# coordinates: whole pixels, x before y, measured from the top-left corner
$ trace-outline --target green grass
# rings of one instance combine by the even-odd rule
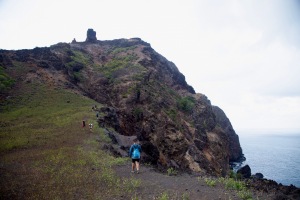
[[[207,185],[211,187],[215,187],[216,185],[216,180],[209,178],[205,178],[205,181]]]
[[[219,178],[219,182],[223,184],[225,188],[225,189],[230,190],[236,190],[239,197],[244,200],[248,200],[252,199],[252,193],[247,189],[246,184],[245,182],[241,180],[237,180],[233,178]],[[236,177],[236,175],[232,176],[234,174],[231,174],[231,177]]]
[[[9,75],[4,72],[4,68],[1,66],[0,67],[0,93],[8,91],[12,86],[15,82]]]
[[[163,192],[158,198],[160,200],[169,200],[169,196],[167,192]]]
[[[225,188],[228,189],[232,189],[240,191],[240,190],[244,190],[246,188],[245,183],[244,181],[237,181],[231,178],[227,179],[226,179],[224,183],[225,184]]]
[[[91,59],[89,55],[86,54],[81,51],[75,50],[73,50],[69,52],[72,53],[72,56],[70,56],[71,60],[70,62],[66,63],[66,66],[69,72],[69,74],[75,82],[80,82],[83,80],[83,76],[81,72],[80,71],[85,67],[89,65],[93,65],[92,59]]]
[[[107,52],[106,52],[111,58],[109,61],[100,66],[95,66],[95,68],[105,76],[114,82],[116,81],[120,81],[118,78],[122,75],[126,74],[130,76],[132,80],[142,80],[143,77],[146,70],[143,66],[138,63],[137,61],[139,57],[138,56],[133,50],[137,47],[135,46],[130,46],[132,47],[128,47],[124,48],[122,47],[111,49]]]
[[[1,165],[5,172],[2,181],[6,182],[0,189],[0,198],[13,194],[17,198],[34,199],[107,199],[121,195],[130,196],[140,187],[140,181],[132,177],[128,178],[119,178],[112,169],[113,166],[128,162],[128,158],[116,158],[101,149],[101,145],[112,141],[104,134],[104,130],[101,127],[97,126],[95,112],[91,111],[91,107],[97,103],[90,99],[62,89],[52,89],[39,84],[26,84],[11,97],[8,101],[1,105],[0,122],[1,127],[0,132],[0,143]],[[81,124],[83,119],[95,125],[91,133],[87,127],[82,129]]]
[[[182,197],[182,200],[189,200],[190,199],[188,194],[187,193],[183,193],[181,197]]]
[[[86,98],[79,98],[78,95],[62,90],[47,90],[47,88],[40,85],[29,85],[23,88],[25,92],[13,97],[0,114],[0,123],[2,126],[0,132],[0,152],[22,147],[42,144],[49,139],[55,139],[55,136],[58,136],[74,126],[80,127],[80,123],[83,117],[88,114],[92,117],[91,113],[86,112],[94,102]]]
[[[252,197],[252,193],[248,190],[241,190],[243,191],[238,191],[237,194],[242,200],[252,200],[253,198]]]
[[[172,175],[176,176],[178,173],[178,172],[175,168],[171,167],[172,168],[168,168],[167,171],[167,175],[170,176],[174,176]]]

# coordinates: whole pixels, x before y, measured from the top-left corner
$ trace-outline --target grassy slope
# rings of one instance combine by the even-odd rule
[[[1,185],[0,194],[0,199],[107,199],[121,195],[127,196],[133,193],[139,184],[138,180],[132,179],[119,179],[111,169],[112,165],[125,162],[125,159],[115,158],[107,154],[100,148],[102,143],[111,142],[105,135],[103,130],[96,125],[91,133],[87,127],[82,129],[81,125],[82,119],[86,119],[88,123],[96,123],[95,113],[90,108],[97,103],[89,99],[61,89],[53,89],[37,84],[27,84],[21,87],[16,94],[1,106],[0,121],[0,163],[0,181]]]

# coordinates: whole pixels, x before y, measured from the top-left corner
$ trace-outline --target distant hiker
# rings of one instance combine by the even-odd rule
[[[95,111],[97,109],[97,105],[93,105],[95,106],[92,106],[92,111]]]
[[[92,130],[93,126],[93,124],[91,122],[89,125],[89,129]]]
[[[82,126],[84,129],[85,125],[85,120],[83,120],[82,122]]]
[[[139,173],[139,166],[140,168],[139,164],[141,155],[140,156],[142,149],[141,151],[141,147],[138,143],[138,141],[139,140],[135,139],[133,140],[134,144],[132,144],[129,151],[129,155],[132,159],[132,171],[130,172],[134,173],[136,168],[136,173]]]
[[[96,116],[98,120],[99,117],[99,113],[97,111]]]

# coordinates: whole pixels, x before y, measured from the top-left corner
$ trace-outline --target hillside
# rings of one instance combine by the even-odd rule
[[[223,176],[229,173],[229,160],[235,161],[242,157],[242,152],[237,135],[232,128],[222,127],[224,120],[231,124],[224,113],[221,117],[216,117],[215,113],[220,113],[218,107],[213,108],[206,96],[202,94],[196,94],[193,88],[186,83],[185,78],[178,70],[174,64],[153,50],[150,45],[138,38],[107,41],[95,40],[95,32],[93,37],[88,35],[86,42],[59,43],[48,48],[37,48],[30,50],[0,51],[1,65],[4,70],[13,80],[17,80],[17,84],[28,84],[34,82],[45,84],[49,87],[62,88],[86,96],[103,105],[101,110],[99,110],[101,117],[99,121],[104,127],[110,127],[114,129],[114,135],[135,136],[141,141],[147,161],[165,168],[172,167]]]
[[[227,199],[237,199],[235,191],[226,192],[222,184],[212,193],[205,180],[197,177],[224,176],[229,175],[229,161],[237,161],[243,157],[238,138],[224,112],[216,106],[212,106],[206,95],[195,93],[194,89],[186,83],[185,78],[174,64],[153,50],[150,45],[138,38],[103,41],[97,40],[95,32],[89,29],[86,42],[60,43],[49,47],[12,51],[0,50],[0,70],[1,90],[0,94],[1,112],[0,117],[1,197],[5,199],[131,199],[136,195],[145,199],[158,198],[166,192],[174,199],[180,199],[185,194],[191,197],[198,194],[181,191],[174,196],[177,185],[167,191],[166,187],[149,189],[150,184],[141,183],[141,178],[160,177],[158,170],[164,173],[170,170],[182,173],[178,178],[168,178],[169,184],[177,180],[186,180],[186,175],[192,179],[190,187],[197,187],[197,182],[204,186],[196,189],[207,195],[204,199],[211,199],[213,195]],[[141,177],[128,176],[126,170],[130,164],[126,154],[133,138],[138,138],[143,148],[142,164],[145,170]],[[95,125],[92,131],[82,125],[82,120]],[[260,196],[269,195],[262,192]],[[150,191],[147,198],[147,187]],[[98,112],[99,118],[95,118]],[[187,172],[195,175],[190,176]]]

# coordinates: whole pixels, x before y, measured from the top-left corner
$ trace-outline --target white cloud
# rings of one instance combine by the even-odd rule
[[[225,109],[235,110],[235,112],[232,112],[231,121],[240,123],[236,123],[236,128],[239,130],[249,129],[268,130],[285,130],[286,132],[291,131],[299,130],[300,97],[284,97],[262,96],[255,94],[248,93],[240,96],[239,103],[229,106]]]

